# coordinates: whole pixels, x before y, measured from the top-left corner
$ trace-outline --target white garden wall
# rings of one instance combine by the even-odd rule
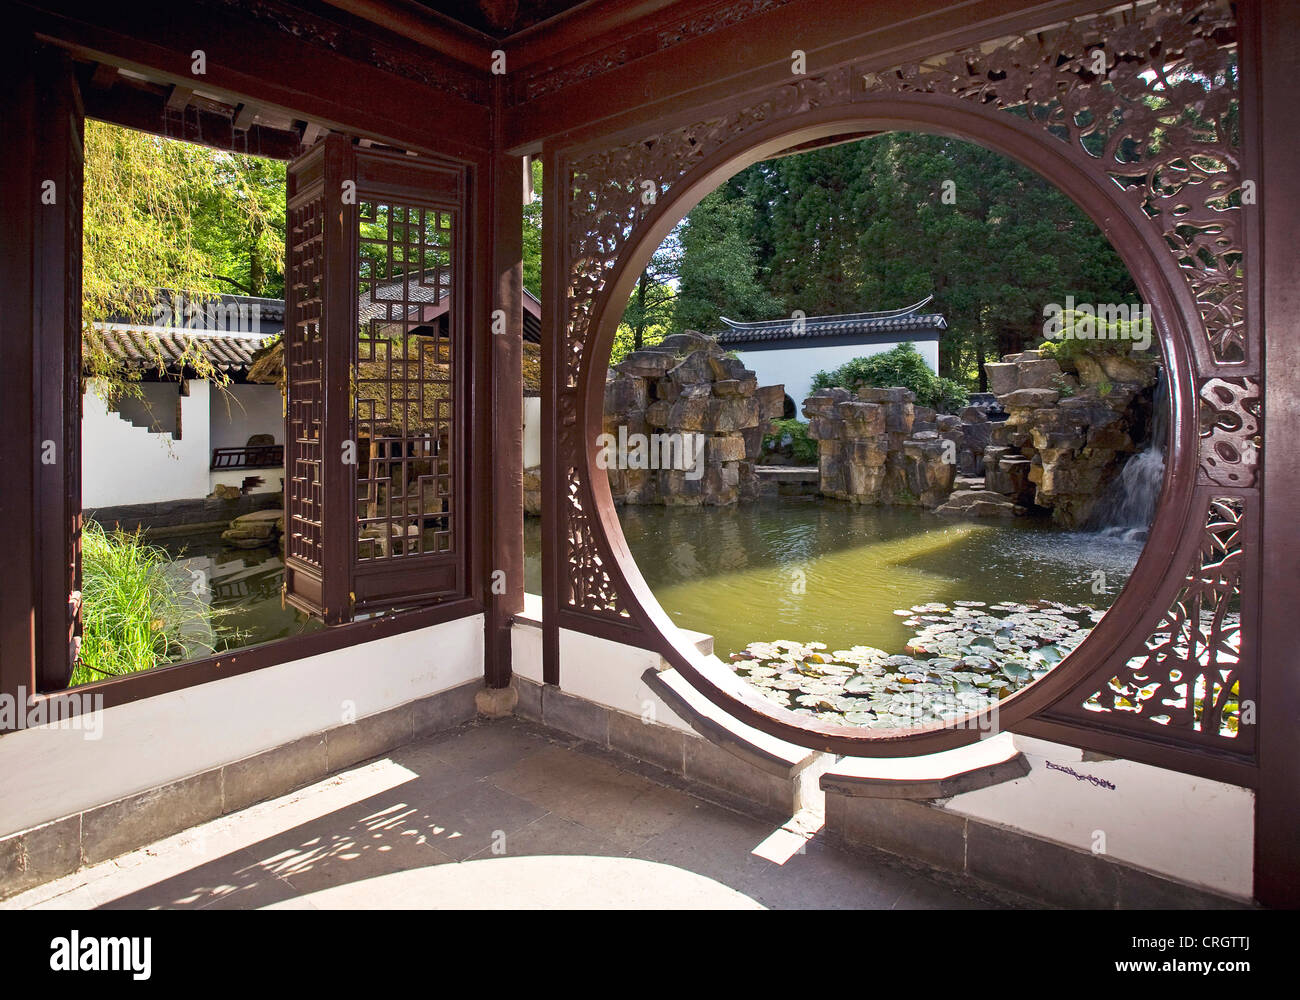
[[[755,371],[759,386],[782,384],[798,409],[811,393],[814,376],[821,371],[830,371],[855,358],[872,356],[892,349],[898,345],[892,341],[880,344],[815,346],[768,350],[748,350],[737,348],[737,355],[747,368]],[[938,372],[938,341],[920,341],[913,343],[932,371]]]
[[[204,498],[209,492],[210,439],[209,408],[210,385],[205,381],[195,380],[189,383],[189,396],[181,396],[181,439],[135,426],[109,411],[97,385],[90,382],[84,397],[81,427],[82,501],[86,509],[143,503]]]
[[[284,444],[285,423],[283,409],[283,400],[278,385],[238,384],[213,393],[211,399],[210,424],[211,448],[243,447],[253,434],[271,434],[276,444]]]

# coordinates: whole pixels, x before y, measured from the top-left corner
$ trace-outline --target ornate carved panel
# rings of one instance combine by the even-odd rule
[[[1204,741],[1234,744],[1241,738],[1245,704],[1244,724],[1252,724],[1253,672],[1241,670],[1241,601],[1245,522],[1245,509],[1241,497],[1216,497],[1210,500],[1202,542],[1180,592],[1139,655],[1132,657],[1111,681],[1083,701],[1084,710],[1131,724],[1134,718],[1154,727],[1200,734]]]
[[[866,76],[867,91],[939,94],[996,106],[1028,118],[1084,156],[1138,204],[1164,235],[1194,294],[1214,361],[1222,364],[1246,361],[1242,257],[1239,99],[1235,20],[1227,0],[1182,0],[1178,2],[1147,3],[1030,34],[1006,38]]]
[[[1262,439],[1262,394],[1258,381],[1251,378],[1216,378],[1203,382],[1200,391],[1200,464],[1203,477],[1218,486],[1246,487],[1255,485],[1259,446]]]
[[[580,481],[576,468],[570,467],[566,473],[566,501],[564,513],[568,537],[573,541],[569,567],[571,590],[565,596],[565,604],[588,613],[609,614],[622,618],[629,617],[628,610],[613,584],[593,535],[593,527],[584,504]]]

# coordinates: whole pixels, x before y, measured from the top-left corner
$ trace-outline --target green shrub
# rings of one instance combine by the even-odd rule
[[[216,638],[231,631],[214,626],[213,620],[226,612],[210,608],[198,594],[191,593],[189,577],[171,570],[173,558],[160,548],[142,541],[140,533],[107,532],[96,522],[87,520],[82,530],[82,603],[83,633],[80,653],[71,678],[73,685],[145,670],[166,663],[214,651]]]
[[[764,453],[787,452],[795,460],[804,464],[815,464],[818,457],[818,442],[808,436],[808,424],[795,418],[772,420],[773,432],[763,436],[762,449]]]
[[[813,390],[835,387],[843,387],[854,391],[863,386],[882,388],[905,387],[915,394],[917,403],[944,413],[953,413],[967,405],[969,397],[966,389],[954,380],[938,376],[933,372],[911,342],[906,342],[879,354],[852,359],[833,371],[817,373],[813,381]]]
[[[1061,336],[1045,340],[1036,348],[1044,357],[1053,358],[1064,367],[1072,367],[1073,360],[1084,354],[1142,354],[1153,350],[1155,343],[1154,331],[1143,325],[1141,320],[1111,322],[1068,309],[1060,314]],[[1081,324],[1088,335],[1075,335],[1076,327]],[[1149,342],[1143,349],[1137,345]]]

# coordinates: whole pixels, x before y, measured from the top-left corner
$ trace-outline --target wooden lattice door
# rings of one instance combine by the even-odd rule
[[[460,168],[394,153],[355,148],[347,138],[333,136],[290,166],[285,366],[287,411],[286,592],[290,602],[335,624],[360,614],[420,606],[465,592],[467,547],[463,521],[465,450],[465,176]]]

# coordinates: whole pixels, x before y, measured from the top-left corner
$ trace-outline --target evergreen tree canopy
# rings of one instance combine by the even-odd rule
[[[893,133],[758,163],[737,174],[693,211],[684,223],[682,273],[680,318],[712,333],[715,311],[743,319],[770,318],[800,310],[809,316],[900,307],[934,292],[934,307],[950,324],[940,346],[940,372],[974,385],[981,378],[983,363],[1039,340],[1044,305],[1072,295],[1081,302],[1124,302],[1136,299],[1136,288],[1114,249],[1082,211],[1046,180],[1002,155],[961,140],[927,134]],[[698,241],[688,234],[702,211]]]

